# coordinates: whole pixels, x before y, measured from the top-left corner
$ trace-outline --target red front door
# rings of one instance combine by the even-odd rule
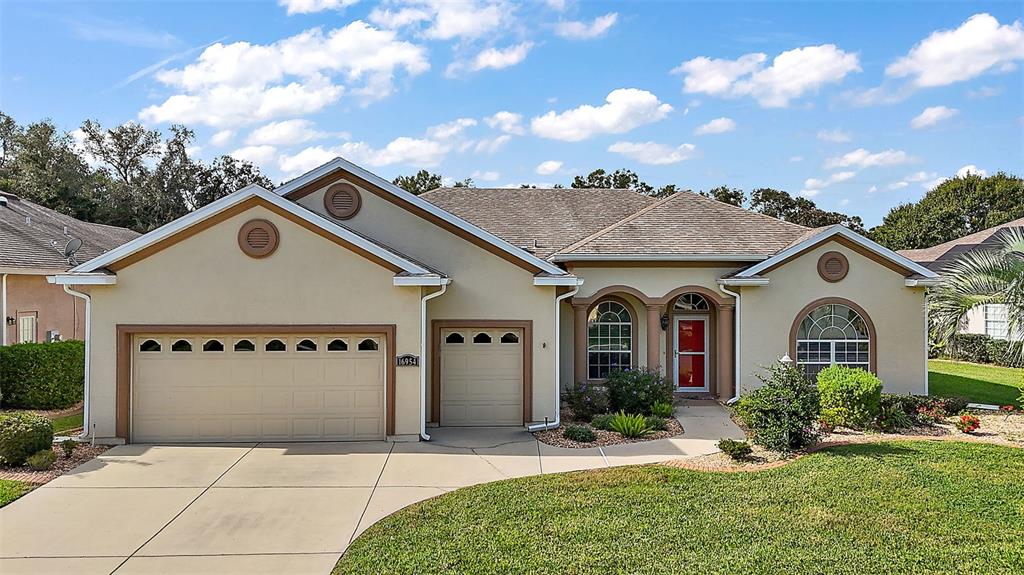
[[[675,374],[677,387],[686,390],[699,391],[708,389],[707,374],[707,318],[676,318],[676,367]]]

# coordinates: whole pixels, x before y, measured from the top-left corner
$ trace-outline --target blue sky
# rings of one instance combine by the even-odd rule
[[[573,175],[597,168],[631,168],[652,185],[674,184],[697,190],[725,184],[749,190],[763,185],[809,196],[825,208],[861,215],[869,225],[877,224],[892,205],[920,198],[929,186],[964,169],[1024,173],[1024,10],[1019,2],[853,3],[536,2],[400,0],[282,0],[278,2],[7,2],[0,5],[0,108],[23,123],[48,117],[70,132],[90,117],[110,126],[133,120],[158,129],[180,121],[197,131],[196,156],[208,159],[227,152],[253,160],[278,182],[340,154],[388,178],[424,167],[454,179],[473,177],[478,186],[568,183]]]

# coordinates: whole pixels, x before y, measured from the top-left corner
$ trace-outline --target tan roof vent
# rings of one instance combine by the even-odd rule
[[[826,281],[834,283],[839,281],[845,278],[849,270],[849,262],[845,255],[839,252],[831,251],[822,255],[819,259],[817,267],[819,275]]]
[[[344,220],[351,218],[357,214],[361,205],[361,198],[358,190],[353,185],[346,183],[338,183],[329,187],[324,197],[324,206],[326,211],[335,218]]]
[[[238,240],[241,250],[247,255],[254,258],[262,258],[271,255],[277,248],[279,241],[279,232],[274,224],[264,219],[255,219],[247,222],[241,226],[238,235]]]

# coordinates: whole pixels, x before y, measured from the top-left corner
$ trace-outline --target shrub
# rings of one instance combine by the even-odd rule
[[[734,460],[738,461],[744,459],[752,453],[752,447],[745,441],[739,441],[727,438],[719,439],[719,441],[717,445],[719,449],[725,453]]]
[[[945,397],[940,399],[941,406],[947,416],[957,415],[965,410],[970,402],[968,398],[960,396],[955,396],[951,397]]]
[[[873,374],[865,370],[838,365],[833,365],[819,372],[817,376],[817,384],[820,397],[820,406],[823,417],[827,417],[836,425],[854,428],[863,428],[873,423],[879,414],[882,386],[882,382]]]
[[[955,425],[957,429],[966,434],[972,433],[980,428],[980,419],[976,416],[972,414],[964,413],[956,420]]]
[[[606,431],[611,429],[610,424],[616,414],[606,413],[594,416],[591,420],[591,425],[593,428]]]
[[[647,424],[646,418],[642,415],[636,414],[630,414],[620,411],[612,419],[609,424],[610,429],[628,438],[636,438],[641,437],[650,433],[651,429]]]
[[[674,414],[674,406],[669,402],[656,402],[651,405],[651,414],[654,416],[664,418],[672,417]]]
[[[647,416],[646,419],[647,426],[654,431],[662,431],[666,430],[668,425],[668,421],[666,418],[655,416]]]
[[[52,423],[45,417],[30,413],[0,414],[0,463],[12,466],[22,465],[29,456],[42,450],[51,448],[53,439]]]
[[[3,391],[4,406],[28,409],[60,409],[72,406],[83,399],[84,377],[84,342],[71,340],[51,343],[27,343],[0,347],[0,387]]]
[[[768,376],[760,376],[765,385],[742,396],[737,405],[736,413],[753,433],[755,443],[776,451],[785,451],[801,448],[814,442],[818,432],[813,426],[819,415],[819,399],[817,387],[806,379],[801,371],[791,366],[777,364],[770,367]]]
[[[955,334],[949,338],[945,348],[945,356],[951,359],[976,363],[990,363],[990,358],[988,353],[989,347],[989,342],[992,338],[985,334],[971,334],[963,333],[961,334]]]
[[[567,402],[575,417],[579,421],[588,421],[596,414],[603,413],[609,411],[608,392],[604,387],[583,383],[579,383],[567,393]]]
[[[649,414],[654,403],[671,403],[673,398],[673,385],[671,381],[661,376],[659,372],[645,368],[638,368],[634,370],[622,371],[614,371],[610,374],[605,382],[609,395],[610,407],[611,411],[624,411],[628,413]]]
[[[563,432],[564,437],[573,441],[585,443],[589,443],[596,440],[596,436],[593,430],[589,427],[585,425],[573,425],[571,424],[564,427]]]
[[[879,415],[876,421],[878,428],[884,431],[890,432],[909,428],[913,426],[914,422],[913,418],[904,411],[900,406],[888,404],[881,407]]]
[[[64,440],[61,444],[64,453],[66,458],[70,459],[74,451],[77,447],[77,442],[73,439],[69,438]]]
[[[56,460],[56,455],[52,449],[45,449],[37,452],[26,459],[26,464],[32,469],[36,471],[44,471],[50,469]]]

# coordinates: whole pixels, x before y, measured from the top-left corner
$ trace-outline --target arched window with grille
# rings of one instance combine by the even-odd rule
[[[587,366],[588,364],[588,379],[605,379],[611,371],[628,368],[633,364],[632,356],[634,331],[633,318],[627,307],[617,301],[605,300],[594,306],[588,317]]]
[[[796,363],[808,377],[814,378],[819,371],[831,365],[840,365],[871,370],[872,332],[870,321],[851,306],[841,303],[825,303],[810,310],[800,322],[796,332]]]

